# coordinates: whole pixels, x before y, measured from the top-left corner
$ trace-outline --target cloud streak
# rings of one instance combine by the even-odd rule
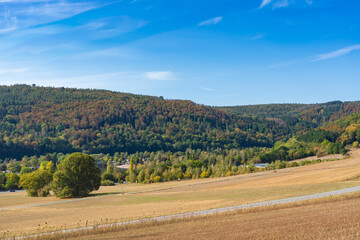
[[[276,64],[271,65],[266,68],[270,69],[275,69],[298,64],[302,63],[311,62],[316,62],[328,60],[340,57],[348,54],[354,51],[359,50],[360,50],[360,44],[356,44],[358,45],[353,45],[343,48],[327,53],[321,54],[319,54],[315,56],[299,59],[294,60]]]
[[[18,73],[22,73],[27,71],[31,68],[18,68],[14,69],[0,69],[0,74],[3,74],[16,73],[14,74]]]
[[[9,32],[17,29],[30,27],[42,24],[46,24],[57,21],[69,18],[76,15],[92,10],[100,8],[116,2],[118,1],[108,2],[110,1],[87,1],[75,2],[67,0],[0,0],[0,6],[9,9],[7,13],[3,14],[4,20],[0,22],[0,33]],[[4,22],[8,26],[4,27]]]
[[[204,26],[215,25],[219,23],[224,19],[222,18],[224,17],[221,16],[217,17],[210,19],[204,21],[198,24],[198,26]]]
[[[215,90],[210,88],[202,87],[199,88],[201,89],[208,92],[215,92]]]
[[[316,56],[310,61],[315,62],[326,60],[335,58],[343,56],[348,54],[356,50],[360,50],[360,44],[356,45],[349,46],[338,50],[332,52],[321,54],[320,54]]]
[[[259,9],[263,8],[270,5],[272,6],[272,9],[287,7],[291,4],[295,4],[302,1],[298,1],[280,0],[262,0],[261,5],[260,3]],[[308,5],[312,5],[313,1],[312,0],[303,0],[303,2],[306,1],[304,2]]]
[[[83,52],[73,55],[72,58],[77,59],[86,59],[90,58],[107,57],[115,57],[127,59],[135,59],[137,58],[137,54],[133,51],[128,48],[116,47],[114,48],[102,49],[93,51]]]
[[[151,80],[159,80],[163,81],[170,80],[174,80],[175,78],[174,74],[170,71],[160,71],[156,72],[145,72],[144,75],[145,78]]]
[[[1,21],[0,26],[0,34],[10,32],[16,29],[18,21],[15,15],[13,15],[11,10],[10,9],[4,13],[3,16],[3,21]]]
[[[260,6],[258,7],[261,8],[262,8],[270,4],[273,0],[262,0],[262,2]]]
[[[250,40],[259,40],[264,38],[267,34],[263,33],[257,33],[249,36]]]

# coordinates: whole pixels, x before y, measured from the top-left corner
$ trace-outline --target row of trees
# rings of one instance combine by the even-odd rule
[[[286,161],[308,157],[309,156],[339,153],[346,154],[345,144],[340,142],[331,142],[326,139],[321,143],[308,141],[300,141],[295,138],[285,142],[280,141],[275,143],[273,148],[248,148],[240,150],[236,149],[228,150],[220,148],[210,151],[188,149],[184,152],[159,151],[155,152],[139,152],[132,154],[121,152],[113,155],[107,154],[92,154],[91,157],[95,159],[99,167],[107,168],[105,172],[102,176],[102,185],[112,185],[116,182],[120,183],[124,181],[135,182],[154,182],[166,180],[173,180],[185,178],[194,178],[223,176],[241,173],[250,171],[249,166],[258,163],[271,163],[277,160]],[[4,169],[4,164],[0,166],[4,170],[15,173],[21,171],[30,167],[34,169],[38,168],[43,169],[44,164],[50,162],[53,164],[59,164],[71,154],[56,153],[38,157],[34,156],[30,157],[24,156],[21,161],[11,160]],[[128,172],[117,172],[116,164],[125,164],[130,161],[132,166]]]
[[[26,188],[30,196],[47,196],[51,188],[59,197],[83,196],[87,194],[90,188],[97,189],[99,185],[112,185],[116,182],[122,183],[123,181],[146,183],[176,180],[227,176],[264,170],[255,166],[256,163],[263,162],[271,163],[268,168],[275,164],[277,169],[288,165],[287,161],[314,155],[337,153],[345,153],[344,143],[336,142],[331,142],[326,139],[321,143],[299,141],[294,138],[286,142],[277,142],[273,148],[249,148],[241,150],[235,149],[229,150],[217,149],[210,152],[188,149],[184,152],[167,152],[161,151],[155,152],[138,152],[134,154],[122,153],[117,153],[113,156],[106,154],[95,154],[91,156],[79,153],[73,154],[50,154],[36,159],[43,159],[38,169],[34,171],[32,167],[27,167],[32,161],[12,161],[7,165],[8,173],[0,174],[0,187],[9,189],[20,187]],[[128,171],[120,171],[115,167],[120,163],[126,163],[127,161],[131,162]],[[94,166],[90,172],[97,178],[92,182],[88,180],[91,175],[81,176],[81,173],[88,173],[89,165]],[[83,192],[74,185],[79,182],[88,184],[88,188]],[[95,165],[100,166],[106,166],[106,170],[100,178],[100,171]],[[86,165],[75,165],[79,159]],[[358,147],[358,140],[353,145]],[[57,164],[56,172],[53,164]],[[15,174],[20,170],[20,175]],[[29,158],[24,159],[34,159],[33,157]]]

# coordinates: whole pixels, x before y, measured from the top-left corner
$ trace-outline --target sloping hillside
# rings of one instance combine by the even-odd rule
[[[77,151],[84,151],[90,153],[103,153],[149,151],[184,151],[188,148],[207,150],[219,148],[227,149],[260,146],[271,146],[274,142],[289,134],[286,128],[273,121],[268,121],[261,117],[244,117],[188,101],[176,100],[165,100],[161,98],[98,90],[85,90],[62,88],[53,88],[35,87],[24,85],[0,86],[0,160],[8,157],[15,158],[20,158],[25,155],[29,156],[57,152],[67,153]]]
[[[335,101],[331,102],[318,104],[276,104],[254,105],[245,106],[223,107],[218,108],[241,116],[260,116],[275,121],[280,121],[292,130],[293,133],[301,133],[320,126],[329,122],[335,121],[344,117],[350,116],[352,114],[360,112],[360,102],[348,102]]]

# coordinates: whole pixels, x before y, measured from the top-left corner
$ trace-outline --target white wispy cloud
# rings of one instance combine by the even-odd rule
[[[320,54],[313,56],[300,59],[293,60],[285,62],[274,64],[267,67],[268,69],[272,69],[284,67],[302,63],[311,62],[316,62],[337,58],[346,55],[354,51],[359,50],[360,50],[360,44],[356,44],[358,45],[353,45],[343,48],[333,51],[328,53]]]
[[[119,47],[115,47],[115,48],[102,49],[91,51],[83,52],[73,55],[73,57],[71,58],[78,59],[85,59],[95,57],[116,57],[128,59],[135,59],[138,57],[136,53],[130,49],[128,48]]]
[[[90,10],[95,9],[103,5],[96,1],[92,2],[79,2],[57,1],[52,2],[45,2],[44,4],[30,5],[23,4],[14,10],[19,17],[23,18],[26,25],[31,25],[42,24],[60,20],[68,18]]]
[[[169,71],[158,71],[156,72],[146,72],[145,71],[144,76],[146,79],[155,80],[174,80],[175,78],[175,76],[173,72]]]
[[[15,68],[11,69],[13,68],[7,69],[1,69],[0,67],[0,74],[4,74],[15,73],[15,74],[18,73],[22,73],[27,71],[31,68],[17,68],[13,69]]]
[[[2,14],[2,21],[0,21],[0,34],[10,32],[16,29],[18,21],[16,17],[12,12],[10,9],[6,11]]]
[[[98,1],[100,0],[92,1],[77,1],[77,2],[66,0],[0,0],[0,7],[6,7],[10,13],[1,15],[6,17],[2,22],[0,18],[0,33],[12,31],[16,29],[25,28],[42,24],[45,24],[61,20],[95,9],[100,8],[119,1]],[[8,25],[7,27],[3,27],[4,23]]]
[[[200,89],[201,89],[208,92],[215,92],[216,90],[209,88],[204,87],[200,87]]]
[[[110,73],[105,73],[89,75],[86,75],[74,77],[61,78],[51,79],[51,82],[74,82],[79,83],[83,82],[96,81],[100,81],[109,80],[121,77],[126,77],[133,74],[132,72],[114,72]]]
[[[308,5],[312,5],[314,1],[310,0],[274,0],[262,0],[260,5],[259,8],[259,9],[263,8],[267,6],[272,6],[272,9],[281,8],[289,6],[291,4],[296,4],[300,2],[304,3],[304,2]]]
[[[272,7],[273,9],[278,8],[287,7],[289,5],[289,1],[287,0],[262,0],[262,2],[260,6],[258,7],[260,8],[264,8],[265,6],[272,5]]]
[[[289,1],[287,0],[282,0],[274,2],[273,7],[273,9],[278,8],[286,7],[289,6]]]
[[[140,19],[135,19],[128,16],[118,16],[116,17],[111,17],[100,19],[94,21],[81,26],[78,28],[81,30],[83,29],[89,32],[96,38],[106,38],[126,33],[134,31],[145,26],[149,23]]]
[[[143,78],[142,73],[134,72],[102,72],[90,74],[83,74],[80,72],[76,73],[63,71],[58,71],[53,69],[35,68],[37,69],[32,69],[21,74],[13,74],[1,75],[1,84],[10,85],[18,83],[35,84],[40,86],[71,87],[89,88],[108,89],[114,90],[114,86],[121,86],[118,90],[129,92],[144,91],[152,87],[153,84],[149,83],[149,81]]]
[[[302,58],[304,59],[300,59],[288,61],[274,64],[267,66],[268,69],[275,69],[289,66],[298,64],[306,62],[308,62],[310,58]]]
[[[313,58],[312,61],[313,62],[321,61],[335,58],[340,57],[344,55],[346,55],[356,50],[360,50],[360,44],[356,45],[354,45],[350,46],[327,53],[321,54],[318,55]]]
[[[251,35],[248,37],[252,40],[259,40],[264,38],[267,34],[263,33],[258,33]]]
[[[40,2],[44,2],[47,0],[0,0],[0,4],[3,3],[35,3]]]
[[[222,18],[224,17],[221,16],[217,17],[210,19],[204,21],[198,24],[198,26],[204,26],[215,25],[222,21],[224,19]]]
[[[262,8],[270,4],[273,0],[262,0],[262,2],[260,6],[258,7],[261,8]]]

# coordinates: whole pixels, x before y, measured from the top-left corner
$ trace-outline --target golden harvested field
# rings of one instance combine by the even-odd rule
[[[50,228],[54,230],[61,228],[68,228],[80,226],[103,223],[111,221],[119,221],[156,216],[242,204],[304,195],[346,188],[360,185],[360,151],[355,151],[349,159],[275,171],[213,179],[204,179],[145,185],[139,184],[127,184],[101,188],[96,194],[128,192],[132,194],[109,196],[104,195],[100,198],[88,198],[84,200],[72,202],[57,199],[53,197],[45,198],[32,198],[26,197],[25,193],[0,193],[0,233],[8,231],[12,234],[31,233],[37,233],[40,224],[40,231]],[[34,204],[54,202],[63,201],[63,202],[50,205],[36,206],[29,206]],[[148,192],[134,193],[138,191],[146,191]],[[27,206],[22,208],[18,206]]]
[[[323,203],[319,201],[313,204],[300,206],[256,210],[243,213],[239,212],[177,220],[166,222],[142,224],[126,227],[122,227],[105,232],[98,230],[98,233],[80,234],[75,233],[73,238],[68,235],[62,235],[68,239],[101,239],[107,240],[120,239],[140,239],[144,240],[167,239],[244,239],[248,240],[255,239],[299,239],[303,240],[330,239],[360,239],[360,196],[353,199],[338,200]]]

